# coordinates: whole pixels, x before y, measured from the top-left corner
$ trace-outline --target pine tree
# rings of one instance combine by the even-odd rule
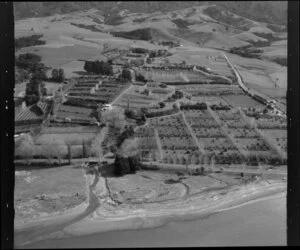
[[[58,71],[58,82],[63,82],[65,78],[65,74],[63,69],[60,68]]]
[[[58,79],[59,73],[57,69],[53,69],[51,73],[52,79],[52,80],[57,81],[58,81]]]

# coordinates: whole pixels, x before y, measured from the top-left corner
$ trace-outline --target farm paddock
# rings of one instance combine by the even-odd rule
[[[84,173],[82,168],[78,166],[66,166],[62,168],[58,167],[45,168],[45,167],[30,169],[22,167],[16,167],[15,176],[15,189],[14,193],[15,215],[15,219],[29,219],[37,215],[44,216],[53,213],[58,213],[77,206],[83,203],[86,199],[86,181],[84,177]]]

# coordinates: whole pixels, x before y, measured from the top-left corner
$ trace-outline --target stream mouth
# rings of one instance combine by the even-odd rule
[[[92,214],[100,205],[100,203],[97,197],[93,192],[99,180],[99,174],[97,170],[94,170],[93,173],[95,177],[93,183],[89,185],[89,189],[88,204],[87,208],[81,213],[73,218],[65,221],[56,223],[53,225],[47,225],[47,222],[43,222],[38,225],[30,227],[21,231],[17,230],[15,232],[15,244],[18,246],[26,245],[32,242],[37,238],[39,238],[45,235],[49,235],[53,233],[63,231],[64,228],[82,220]]]
[[[38,225],[32,226],[22,230],[15,231],[15,244],[17,248],[33,244],[36,242],[46,240],[42,238],[57,240],[54,238],[65,238],[72,237],[72,235],[64,232],[69,230],[65,228],[71,226],[76,223],[89,218],[99,208],[107,202],[108,206],[113,204],[115,210],[119,204],[119,202],[112,198],[106,177],[101,175],[97,168],[92,170],[86,177],[87,179],[88,205],[84,211],[79,214],[75,215],[71,218],[59,220],[51,223],[51,218],[41,221]],[[139,203],[132,202],[131,205],[142,204],[165,204],[169,206],[167,203],[176,200],[184,202],[191,198],[198,196],[202,196],[207,193],[208,194],[217,195],[215,192],[223,192],[218,195],[224,197],[227,193],[234,190],[234,186],[218,187],[211,187],[196,193],[191,194],[189,185],[184,183],[179,180],[169,179],[166,180],[168,185],[174,185],[179,184],[184,185],[185,191],[180,198],[163,200],[161,201],[151,201]],[[163,217],[167,216],[168,217],[172,215],[164,213],[160,215]],[[144,218],[151,221],[151,215],[149,218]],[[104,195],[99,196],[99,191]],[[180,213],[179,217],[184,215]],[[194,213],[190,211],[186,213]],[[200,209],[197,213],[203,208]]]

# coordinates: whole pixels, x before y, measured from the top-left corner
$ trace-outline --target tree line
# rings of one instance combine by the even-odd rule
[[[39,39],[44,36],[42,35],[31,35],[33,36],[29,36],[17,38],[15,40],[15,46],[16,50],[18,50],[22,48],[31,46],[42,45],[46,43],[45,41]]]
[[[84,65],[84,70],[89,73],[105,75],[113,75],[113,68],[109,62],[100,61],[96,60],[98,61],[86,61]]]

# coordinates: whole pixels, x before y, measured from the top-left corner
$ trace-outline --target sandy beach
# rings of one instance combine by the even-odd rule
[[[279,181],[268,182],[262,181],[257,183],[252,183],[241,186],[235,186],[231,187],[226,190],[213,191],[208,194],[192,196],[183,200],[150,204],[136,205],[117,206],[105,195],[105,191],[100,192],[100,199],[95,196],[93,191],[91,194],[88,207],[84,210],[84,206],[73,209],[72,213],[68,213],[67,211],[63,214],[37,220],[21,225],[16,222],[15,233],[15,247],[18,248],[30,247],[35,242],[47,240],[54,240],[72,237],[87,236],[93,234],[114,231],[151,228],[162,226],[171,221],[186,220],[208,216],[222,212],[246,204],[278,195],[285,195],[286,189],[286,183]],[[94,198],[100,203],[96,206]],[[99,188],[99,184],[95,187]]]
[[[102,233],[97,233],[89,235],[57,239],[43,240],[25,246],[25,248],[100,248],[123,247],[186,247],[213,246],[281,246],[286,245],[286,205],[284,192],[274,195],[253,201],[216,213],[208,215],[190,217],[190,218],[173,219],[161,226],[152,228],[133,230],[121,230]]]

